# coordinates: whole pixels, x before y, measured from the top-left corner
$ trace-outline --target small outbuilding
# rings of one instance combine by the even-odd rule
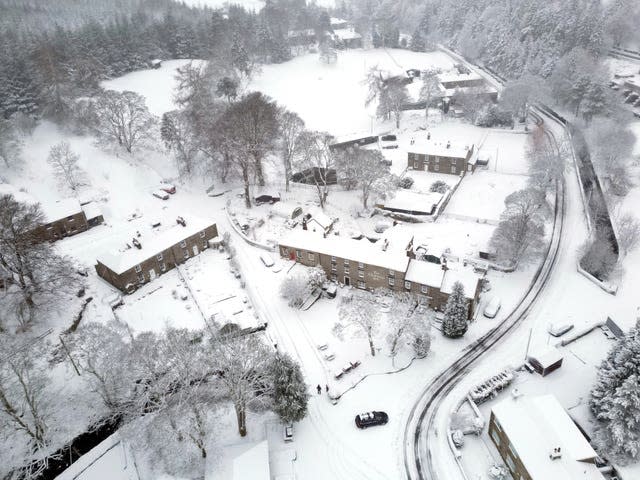
[[[528,355],[527,360],[529,363],[540,375],[545,376],[561,367],[563,361],[563,357],[557,349],[552,347],[552,348],[541,352]]]
[[[90,202],[82,205],[82,209],[86,217],[87,222],[90,228],[104,223],[104,218],[101,210],[99,206],[96,202]]]

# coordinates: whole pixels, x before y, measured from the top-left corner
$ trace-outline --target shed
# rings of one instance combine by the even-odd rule
[[[151,68],[155,69],[159,69],[161,67],[162,63],[163,62],[159,59],[154,59],[150,61]]]
[[[541,352],[528,355],[527,360],[540,375],[545,376],[557,369],[561,367],[563,361],[563,357],[557,349],[552,347],[552,348]]]
[[[88,225],[91,227],[104,223],[104,218],[102,212],[100,208],[96,202],[90,202],[82,205],[82,210],[84,211],[87,221]]]
[[[303,210],[301,206],[281,201],[274,204],[271,208],[271,213],[276,216],[289,220],[294,219],[303,214]]]

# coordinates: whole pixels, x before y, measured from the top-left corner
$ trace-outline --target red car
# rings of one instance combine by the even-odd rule
[[[176,193],[176,187],[173,185],[169,184],[165,184],[165,185],[160,186],[160,190],[161,190],[172,195]]]

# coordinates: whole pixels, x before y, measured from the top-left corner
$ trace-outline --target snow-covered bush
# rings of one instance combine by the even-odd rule
[[[286,299],[290,307],[299,307],[314,289],[321,286],[326,280],[326,276],[323,270],[318,267],[313,268],[306,268],[286,277],[282,282],[280,288],[280,293],[282,297]]]
[[[436,180],[438,181],[433,182],[430,187],[430,192],[440,193],[443,194],[447,191],[449,187],[448,187],[447,183],[441,180]]]
[[[405,177],[400,178],[398,182],[398,187],[405,189],[409,189],[413,186],[414,182],[414,178],[407,176],[403,176]]]

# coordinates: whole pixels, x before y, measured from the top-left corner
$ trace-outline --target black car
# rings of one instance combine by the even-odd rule
[[[355,423],[358,428],[362,429],[367,428],[371,426],[384,425],[388,423],[388,417],[387,413],[379,411],[372,411],[356,415],[355,419]]]
[[[258,205],[264,204],[266,203],[273,204],[279,201],[280,201],[280,197],[276,197],[269,195],[260,195],[254,199],[257,206]]]

